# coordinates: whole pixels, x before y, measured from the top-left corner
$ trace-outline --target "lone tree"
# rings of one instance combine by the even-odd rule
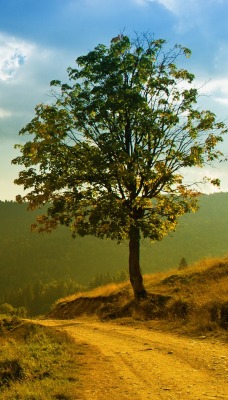
[[[27,201],[29,209],[36,209],[47,203],[47,210],[44,215],[39,216],[33,227],[40,232],[53,230],[60,224],[71,227],[73,236],[95,235],[100,238],[110,238],[118,241],[129,240],[129,274],[135,297],[139,299],[146,296],[140,266],[140,237],[148,238],[153,241],[160,240],[170,231],[174,230],[181,215],[197,209],[197,189],[185,183],[183,176],[188,167],[203,166],[220,157],[221,153],[216,148],[217,143],[222,141],[222,136],[227,130],[222,122],[217,122],[214,114],[209,111],[199,111],[196,106],[198,91],[193,86],[194,75],[183,69],[177,67],[177,60],[182,56],[189,57],[191,53],[187,48],[177,45],[165,52],[166,44],[164,40],[155,40],[149,35],[137,35],[132,41],[128,36],[121,35],[111,40],[110,47],[100,44],[86,55],[76,58],[76,68],[68,68],[69,83],[63,84],[59,81],[52,81],[54,100],[52,105],[38,104],[34,119],[21,130],[19,134],[31,134],[31,140],[19,146],[22,155],[14,159],[13,163],[25,166],[14,183],[25,186],[26,195],[17,197],[17,202]],[[220,184],[217,179],[211,183]]]

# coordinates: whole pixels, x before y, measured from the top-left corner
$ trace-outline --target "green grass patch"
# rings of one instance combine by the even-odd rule
[[[80,374],[79,367],[76,356],[80,351],[80,345],[77,345],[67,334],[34,324],[21,321],[20,319],[14,317],[12,318],[0,318],[0,400],[68,400],[77,398],[76,394],[80,384],[79,379]]]

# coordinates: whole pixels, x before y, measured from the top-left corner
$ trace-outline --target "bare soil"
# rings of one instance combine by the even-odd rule
[[[82,367],[82,372],[79,391],[75,392],[75,399],[88,400],[172,400],[191,400],[228,399],[228,376],[227,372],[228,350],[225,340],[219,341],[214,338],[208,338],[204,336],[197,337],[188,337],[159,330],[146,324],[119,322],[100,322],[91,318],[80,318],[76,320],[47,320],[39,321],[42,325],[51,326],[56,329],[68,332],[77,342],[82,344],[85,350],[76,355],[78,362]]]

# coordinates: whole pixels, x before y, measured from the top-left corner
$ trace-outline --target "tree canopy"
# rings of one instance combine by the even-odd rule
[[[33,137],[20,147],[21,155],[12,162],[24,166],[15,182],[25,187],[26,195],[17,197],[18,201],[28,201],[30,210],[48,204],[47,212],[39,217],[33,227],[39,231],[51,231],[61,224],[68,226],[72,229],[73,236],[94,235],[101,238],[110,238],[118,241],[129,240],[129,263],[130,277],[135,296],[139,298],[146,295],[141,276],[139,260],[140,237],[144,237],[159,241],[169,232],[175,229],[179,217],[183,214],[197,209],[197,198],[199,194],[196,188],[184,180],[185,169],[191,167],[202,167],[222,156],[217,147],[227,129],[223,123],[216,120],[215,114],[208,110],[197,109],[198,90],[193,85],[194,75],[177,65],[181,57],[189,57],[191,53],[189,49],[179,45],[167,50],[165,40],[156,40],[149,35],[137,35],[133,40],[123,34],[111,40],[110,47],[100,44],[87,54],[76,59],[76,68],[68,68],[69,82],[64,84],[56,80],[51,82],[55,99],[52,105],[40,104],[36,107],[36,116],[21,130],[20,134],[29,134]],[[211,184],[219,184],[219,180],[211,180]]]

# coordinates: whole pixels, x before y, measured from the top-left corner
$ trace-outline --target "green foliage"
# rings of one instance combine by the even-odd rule
[[[27,311],[26,307],[22,306],[18,308],[14,308],[11,304],[7,303],[4,303],[0,305],[0,314],[6,315],[9,316],[17,316],[23,318],[25,318],[27,315],[28,309]]]
[[[75,355],[79,352],[80,347],[65,334],[31,324],[24,323],[19,320],[4,319],[0,321],[0,325],[2,328],[2,333],[0,333],[0,396],[2,400],[30,399],[37,400],[48,400],[56,398],[74,399],[76,394],[79,371]]]
[[[109,48],[101,43],[86,55],[77,58],[77,67],[68,69],[70,84],[63,84],[56,80],[51,83],[56,89],[55,96],[56,100],[53,105],[40,104],[36,108],[36,117],[19,132],[33,137],[20,147],[21,155],[12,162],[25,167],[15,182],[25,188],[27,193],[23,198],[19,196],[18,201],[28,201],[30,210],[48,204],[47,212],[38,217],[34,229],[50,232],[60,224],[71,227],[73,235],[94,235],[100,238],[109,238],[121,241],[130,238],[131,227],[135,225],[143,237],[153,240],[160,240],[170,231],[174,230],[180,216],[188,212],[196,210],[198,192],[183,182],[184,168],[202,166],[220,157],[222,153],[216,150],[217,144],[222,141],[222,136],[227,130],[224,124],[216,121],[215,115],[207,110],[199,111],[196,105],[198,93],[193,85],[194,75],[184,69],[177,67],[177,60],[181,57],[190,57],[190,50],[178,45],[167,51],[164,40],[155,40],[149,35],[136,36],[132,42],[128,36],[120,35],[112,40]],[[217,179],[211,182],[218,184]]]
[[[160,240],[169,232],[175,230],[179,217],[189,212],[197,210],[197,201],[198,191],[184,181],[184,169],[191,167],[201,167],[221,157],[222,153],[216,149],[227,129],[223,122],[217,122],[214,114],[208,110],[199,111],[196,106],[198,93],[196,88],[192,85],[194,75],[183,69],[177,67],[177,59],[182,56],[189,57],[191,51],[179,45],[167,51],[164,40],[155,40],[148,35],[137,36],[132,42],[128,36],[120,35],[112,40],[109,48],[101,44],[84,56],[78,57],[76,68],[69,68],[68,73],[71,84],[62,84],[58,81],[52,81],[51,85],[58,88],[55,94],[55,103],[51,105],[40,104],[36,108],[36,116],[19,133],[32,135],[32,139],[19,147],[22,155],[13,160],[14,164],[22,165],[26,168],[19,173],[19,178],[14,183],[24,186],[27,195],[17,197],[18,202],[27,201],[30,209],[35,209],[47,204],[47,212],[37,217],[37,222],[32,227],[40,232],[51,232],[60,224],[71,228],[73,237],[78,236],[93,235],[99,238],[110,238],[119,241],[129,240],[129,275],[136,299],[145,298],[146,294],[140,269],[139,254],[141,236],[153,241]],[[213,179],[210,183],[218,185],[220,181]]]
[[[14,313],[14,309],[10,304],[6,303],[2,304],[1,303],[0,310],[0,314],[11,315],[15,314]]]

